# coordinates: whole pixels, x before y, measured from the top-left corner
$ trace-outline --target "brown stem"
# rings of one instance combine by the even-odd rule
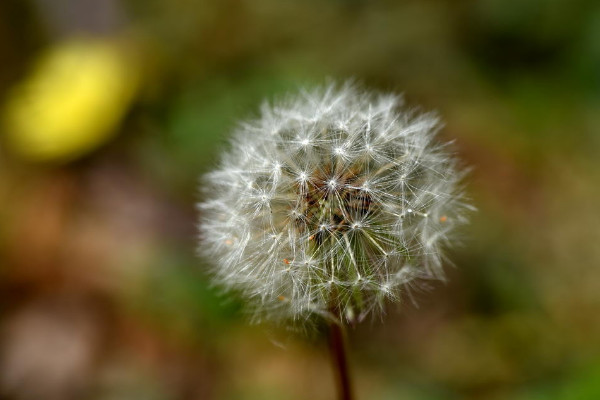
[[[351,385],[346,354],[344,331],[342,326],[339,323],[333,322],[329,324],[329,345],[333,366],[335,370],[338,386],[338,396],[339,400],[353,400],[354,398]]]

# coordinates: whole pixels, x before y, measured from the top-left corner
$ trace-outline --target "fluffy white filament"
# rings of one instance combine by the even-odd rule
[[[463,211],[470,207],[464,203],[459,186],[463,173],[458,170],[455,160],[443,145],[434,141],[439,125],[436,116],[400,110],[401,100],[396,96],[364,93],[349,85],[338,89],[334,85],[293,96],[282,104],[262,106],[260,118],[242,124],[234,134],[230,150],[223,155],[219,168],[205,176],[201,185],[206,200],[199,204],[202,253],[213,262],[212,272],[216,282],[224,288],[238,291],[248,302],[257,318],[302,320],[316,313],[354,321],[383,306],[385,299],[398,300],[402,289],[417,278],[443,278],[441,249],[449,240],[449,235],[456,225],[465,222]]]

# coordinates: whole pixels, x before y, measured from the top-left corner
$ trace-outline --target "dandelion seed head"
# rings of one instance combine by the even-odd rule
[[[404,108],[399,97],[361,91],[352,85],[330,85],[290,97],[284,102],[263,106],[260,118],[242,123],[233,136],[229,150],[224,153],[218,168],[204,176],[201,185],[205,200],[199,204],[201,251],[213,264],[211,270],[214,280],[223,288],[237,291],[244,297],[257,320],[263,319],[304,321],[315,315],[329,315],[341,320],[354,319],[382,309],[386,300],[398,301],[403,290],[417,280],[443,278],[443,250],[451,244],[456,226],[466,222],[465,214],[470,208],[462,193],[461,182],[464,174],[445,144],[435,141],[440,124],[434,115],[417,113]]]

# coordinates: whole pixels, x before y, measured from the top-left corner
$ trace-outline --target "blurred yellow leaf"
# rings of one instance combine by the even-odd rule
[[[116,42],[98,39],[73,39],[54,46],[41,55],[35,63],[32,73],[12,91],[5,105],[4,118],[8,146],[15,152],[25,158],[36,161],[61,161],[76,158],[89,152],[108,140],[114,133],[118,124],[129,107],[139,85],[139,63]]]

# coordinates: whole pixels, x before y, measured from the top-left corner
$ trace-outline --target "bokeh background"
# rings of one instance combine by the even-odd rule
[[[212,167],[237,119],[255,115],[263,98],[272,99],[299,88],[352,77],[368,87],[403,93],[408,104],[439,112],[445,120],[444,139],[452,140],[465,163],[473,167],[467,188],[478,209],[463,234],[462,246],[452,251],[447,283],[432,283],[399,306],[390,306],[384,318],[366,322],[349,331],[352,367],[359,399],[593,400],[600,396],[600,2],[589,0],[373,0],[1,0],[0,15],[0,399],[28,400],[333,399],[335,387],[325,344],[318,336],[305,338],[272,326],[250,326],[240,312],[240,304],[212,289],[195,254],[197,177]]]

